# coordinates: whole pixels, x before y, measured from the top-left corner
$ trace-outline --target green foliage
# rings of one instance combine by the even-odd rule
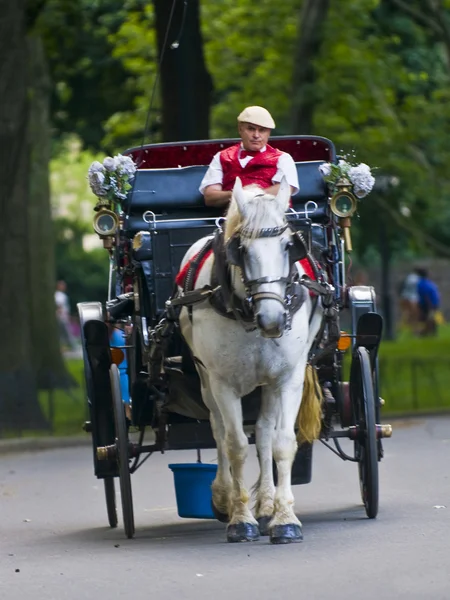
[[[88,251],[83,248],[83,239],[86,234],[86,226],[65,218],[55,219],[55,237],[56,271],[57,279],[66,280],[72,313],[76,313],[76,303],[84,301],[98,301],[105,302],[107,298],[107,292],[108,270],[109,266],[108,255],[104,249],[100,248]]]
[[[202,1],[202,20],[207,64],[215,84],[215,105],[212,112],[212,124],[211,137],[236,137],[236,117],[246,105],[263,105],[273,114],[277,127],[274,133],[282,134],[289,133],[289,118],[291,107],[293,58],[297,29],[299,1],[289,0],[278,4],[276,8],[271,0],[259,0],[257,8],[252,0],[220,0],[216,2]]]
[[[105,301],[107,294],[108,269],[109,265],[107,252],[102,248],[98,237],[93,231],[92,222],[96,200],[89,187],[87,179],[88,168],[92,162],[100,157],[82,149],[80,140],[75,136],[65,137],[60,146],[60,154],[50,162],[51,197],[54,219],[56,270],[57,279],[63,279],[67,283],[72,312],[76,312],[76,304],[81,301]]]
[[[104,122],[112,115],[127,109],[132,104],[134,94],[130,75],[120,61],[114,57],[110,36],[117,30],[126,18],[128,3],[121,0],[79,0],[75,2],[68,0],[47,0],[35,26],[35,31],[43,37],[53,82],[52,112],[55,135],[59,136],[75,132],[82,138],[84,146],[98,150],[101,146],[104,135]]]
[[[316,80],[310,91],[316,105],[314,121],[316,133],[333,139],[340,153],[349,154],[377,169],[375,173],[395,175],[401,182],[398,187],[382,194],[392,213],[387,217],[374,194],[361,204],[361,253],[368,243],[377,244],[377,232],[383,225],[392,232],[393,246],[440,253],[440,247],[428,243],[432,236],[442,245],[450,244],[450,181],[446,175],[449,161],[450,88],[449,47],[441,21],[450,20],[449,2],[437,5],[434,13],[426,14],[420,0],[405,3],[406,9],[399,8],[394,0],[348,0],[331,3],[325,27],[324,42],[315,62]],[[44,34],[55,87],[53,114],[57,132],[74,131],[80,135],[84,146],[98,147],[102,145],[115,150],[159,139],[160,123],[160,103],[157,73],[157,55],[153,4],[143,0],[111,0],[70,2],[66,0],[48,0],[38,20],[38,28]],[[294,53],[299,32],[303,0],[288,0],[275,6],[272,1],[232,0],[201,0],[201,14],[205,56],[214,84],[211,137],[236,136],[236,116],[247,104],[263,104],[273,113],[277,125],[276,134],[290,134],[290,117],[296,84],[292,79]],[[167,52],[182,52],[189,40],[182,36],[179,48]],[[410,217],[403,217],[402,209],[409,208]]]

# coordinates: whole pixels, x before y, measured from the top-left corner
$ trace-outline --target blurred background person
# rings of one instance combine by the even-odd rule
[[[438,286],[430,278],[427,269],[423,268],[416,268],[415,271],[419,278],[417,289],[418,293],[419,321],[421,326],[420,331],[420,335],[427,336],[436,335],[438,326],[442,319],[440,311],[440,296]]]
[[[70,316],[70,305],[69,298],[67,294],[67,286],[65,281],[59,280],[56,285],[56,289],[54,294],[56,309],[56,314],[59,326],[60,340],[61,345],[64,350],[76,350],[77,346],[75,338],[72,332]]]
[[[400,322],[401,329],[405,328],[409,329],[413,332],[417,331],[418,318],[419,314],[419,305],[418,307],[419,297],[418,292],[419,276],[415,270],[406,275],[400,288],[400,311],[401,315]]]

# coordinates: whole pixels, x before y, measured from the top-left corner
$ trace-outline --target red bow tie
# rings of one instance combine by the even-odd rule
[[[242,159],[248,157],[253,157],[257,156],[260,152],[261,151],[249,151],[242,149],[241,148],[240,154],[240,158]]]

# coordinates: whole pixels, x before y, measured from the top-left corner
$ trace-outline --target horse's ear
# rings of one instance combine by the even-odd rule
[[[244,195],[242,183],[240,178],[236,176],[236,180],[233,189],[233,196],[237,204],[240,213],[243,215],[244,213],[245,195]]]
[[[284,212],[286,212],[289,206],[290,197],[291,195],[291,191],[290,186],[285,176],[283,176],[281,180],[279,190],[276,197],[277,202],[280,208]]]

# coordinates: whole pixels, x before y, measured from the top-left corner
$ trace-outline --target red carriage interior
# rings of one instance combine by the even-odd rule
[[[208,165],[216,153],[240,141],[240,139],[208,140],[154,144],[128,149],[124,154],[131,156],[137,165],[139,169],[150,169],[173,168],[204,165]],[[317,136],[275,136],[269,139],[270,145],[290,154],[295,162],[318,161],[335,161],[335,150],[330,140]]]

